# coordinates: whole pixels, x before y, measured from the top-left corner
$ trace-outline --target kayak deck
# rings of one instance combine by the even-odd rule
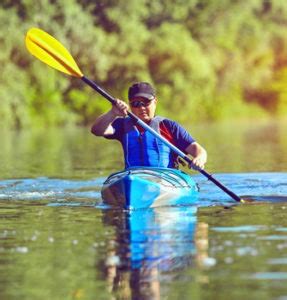
[[[195,182],[188,174],[176,169],[147,167],[133,167],[110,175],[104,183],[101,193],[105,203],[114,207],[120,207],[126,209],[134,209],[170,205],[192,204],[196,200],[198,192],[198,188]]]

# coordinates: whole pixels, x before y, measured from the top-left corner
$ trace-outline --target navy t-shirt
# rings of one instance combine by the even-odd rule
[[[189,145],[195,141],[191,135],[180,125],[176,122],[168,119],[164,119],[164,120],[160,122],[160,134],[164,137],[170,142],[182,151],[184,152]],[[119,140],[122,144],[122,140],[124,135],[124,124],[125,118],[120,117],[115,119],[111,126],[114,128],[114,133],[110,135],[106,135],[105,138],[110,139],[114,139]],[[138,127],[141,132],[143,129]]]

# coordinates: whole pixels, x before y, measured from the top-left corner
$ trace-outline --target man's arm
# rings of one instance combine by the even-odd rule
[[[97,136],[102,136],[111,135],[114,133],[114,129],[112,126],[113,121],[118,117],[121,116],[126,116],[127,114],[128,109],[128,105],[124,102],[120,100],[116,99],[116,104],[112,106],[111,110],[104,114],[98,117],[93,125],[92,124],[91,132]]]
[[[189,166],[195,169],[199,167],[200,168],[204,168],[204,164],[206,163],[207,159],[207,153],[205,149],[193,139],[193,137],[180,125],[176,122],[171,120],[165,119],[163,122],[165,129],[164,131],[170,132],[172,136],[174,145],[176,146],[182,151],[192,156],[193,157],[192,162],[193,163]]]
[[[190,144],[185,150],[186,153],[191,155],[193,157],[192,162],[193,165],[190,167],[198,167],[202,169],[203,169],[205,164],[207,161],[207,153],[205,149],[199,144],[196,142],[194,142]]]

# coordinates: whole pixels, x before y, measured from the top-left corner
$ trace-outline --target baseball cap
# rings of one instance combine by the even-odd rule
[[[141,97],[151,100],[155,99],[155,91],[154,89],[149,83],[145,82],[136,82],[138,83],[134,83],[129,89],[128,92],[128,96],[129,100],[130,100],[136,97]]]

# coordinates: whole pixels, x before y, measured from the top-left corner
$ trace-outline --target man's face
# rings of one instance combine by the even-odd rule
[[[155,114],[157,99],[149,100],[145,98],[141,97],[133,97],[135,98],[131,99],[129,103],[131,108],[131,111],[138,117],[143,121],[147,123],[151,121],[151,120],[155,115]]]

